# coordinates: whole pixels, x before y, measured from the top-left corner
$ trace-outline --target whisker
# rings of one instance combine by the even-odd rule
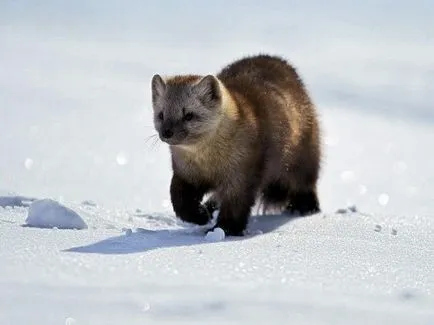
[[[160,144],[159,138],[156,137],[153,142],[151,147],[154,149]]]
[[[145,142],[146,144],[149,140],[157,138],[157,134],[152,134],[154,135],[151,135],[147,137],[146,136]]]
[[[150,146],[151,149],[154,150],[160,142],[159,140],[158,134],[154,134],[149,136],[145,138],[145,144]]]

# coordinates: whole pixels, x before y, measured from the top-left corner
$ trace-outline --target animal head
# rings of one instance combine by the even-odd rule
[[[193,145],[216,130],[217,126],[222,114],[222,93],[219,82],[216,77],[209,75],[204,77],[194,76],[177,76],[164,81],[160,75],[157,74],[153,76],[151,83],[152,87],[152,100],[154,115],[154,126],[159,135],[160,139],[170,145]]]

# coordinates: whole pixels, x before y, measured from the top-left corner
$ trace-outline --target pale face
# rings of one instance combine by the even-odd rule
[[[221,97],[218,82],[214,77],[208,76],[202,79],[197,84],[187,83],[166,84],[159,75],[155,75],[152,80],[152,92],[154,116],[154,126],[159,135],[160,139],[170,145],[190,145],[195,143],[209,133],[215,130],[217,122],[219,121],[221,112]]]

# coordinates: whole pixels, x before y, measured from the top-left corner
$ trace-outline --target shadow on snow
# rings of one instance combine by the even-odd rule
[[[167,230],[151,230],[141,229],[139,231],[129,234],[108,238],[90,245],[75,247],[65,250],[67,252],[72,252],[102,254],[128,254],[144,252],[156,249],[204,244],[212,244],[213,242],[205,239],[205,234],[209,228],[196,226],[187,228]],[[248,228],[248,234],[242,237],[229,236],[223,241],[234,241],[245,240],[271,232],[277,229],[284,224],[296,219],[296,216],[282,215],[263,215],[261,216],[252,216]]]

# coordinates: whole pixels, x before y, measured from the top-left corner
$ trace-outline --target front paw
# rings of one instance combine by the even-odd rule
[[[208,200],[204,203],[204,206],[210,214],[210,215],[214,215],[212,214],[220,208],[219,203],[214,199],[212,198]]]
[[[226,236],[244,236],[245,234],[246,225],[242,222],[237,221],[233,220],[226,220],[222,219],[224,220],[218,220],[216,224],[212,229],[213,230],[216,228],[220,228],[224,231]]]
[[[184,221],[187,222],[199,225],[206,225],[211,219],[211,215],[206,208],[202,205],[199,205],[197,209],[183,212],[178,215],[179,218]]]

